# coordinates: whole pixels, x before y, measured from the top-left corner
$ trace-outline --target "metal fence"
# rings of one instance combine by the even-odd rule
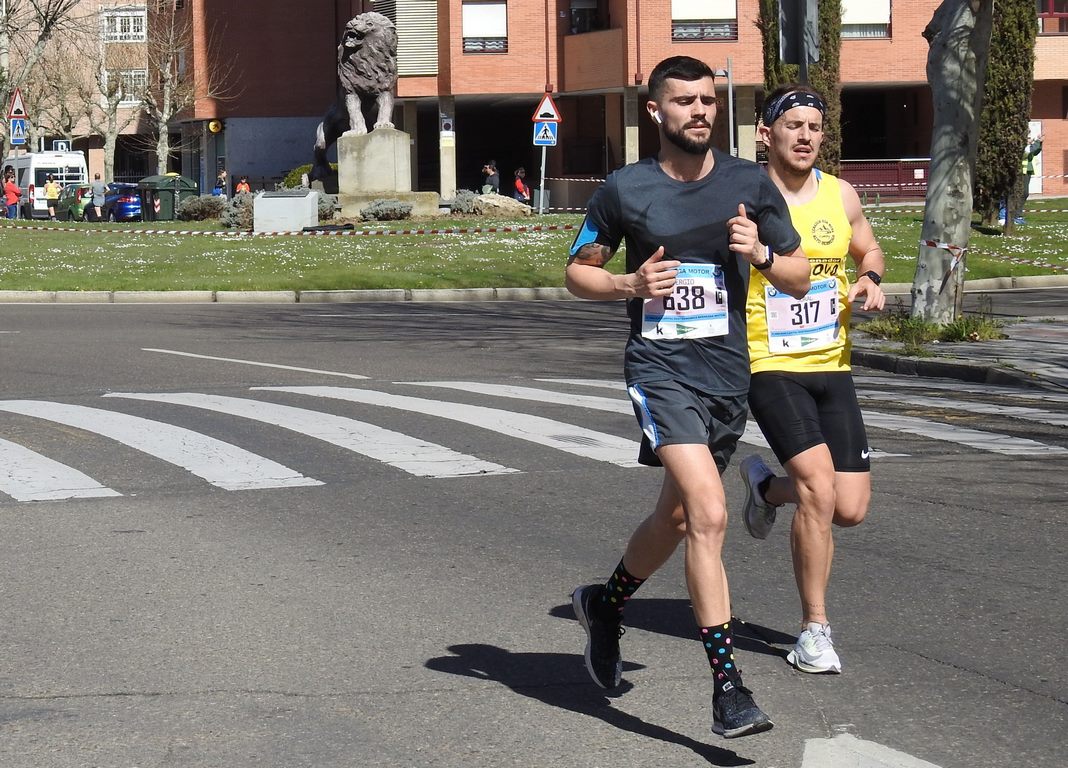
[[[872,199],[877,201],[882,198],[907,199],[923,199],[926,194],[930,158],[909,158],[894,160],[844,160],[841,164],[841,178],[847,181],[859,192],[863,202]]]

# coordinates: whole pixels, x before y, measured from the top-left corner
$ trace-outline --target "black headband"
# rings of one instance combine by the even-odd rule
[[[764,125],[769,127],[788,110],[798,106],[812,107],[819,110],[825,118],[827,108],[822,98],[812,93],[799,91],[789,91],[778,99],[766,105],[763,117]]]

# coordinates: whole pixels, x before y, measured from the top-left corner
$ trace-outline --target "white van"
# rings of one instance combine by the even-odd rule
[[[3,162],[5,170],[9,165],[15,169],[17,183],[23,191],[22,203],[20,214],[23,218],[48,218],[48,208],[45,196],[45,184],[49,173],[61,187],[71,184],[88,184],[88,171],[84,155],[79,152],[41,152],[39,153],[22,153],[9,155]]]

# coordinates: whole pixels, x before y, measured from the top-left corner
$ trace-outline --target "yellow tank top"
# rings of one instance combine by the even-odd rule
[[[846,268],[852,229],[841,199],[839,179],[817,171],[818,187],[816,196],[804,205],[789,206],[792,222],[801,237],[801,246],[810,261],[812,288],[802,301],[776,291],[760,270],[751,269],[747,305],[747,330],[751,369],[753,373],[765,371],[848,371],[850,367],[850,345],[848,331],[851,308],[846,300],[849,284]]]

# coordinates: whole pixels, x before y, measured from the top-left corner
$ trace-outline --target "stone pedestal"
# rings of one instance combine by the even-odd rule
[[[439,195],[432,192],[412,192],[411,187],[411,161],[410,138],[408,134],[392,128],[380,128],[363,135],[344,134],[337,140],[339,193],[338,199],[343,218],[360,218],[360,210],[377,199],[396,199],[413,205],[413,215],[437,215],[439,207]]]

